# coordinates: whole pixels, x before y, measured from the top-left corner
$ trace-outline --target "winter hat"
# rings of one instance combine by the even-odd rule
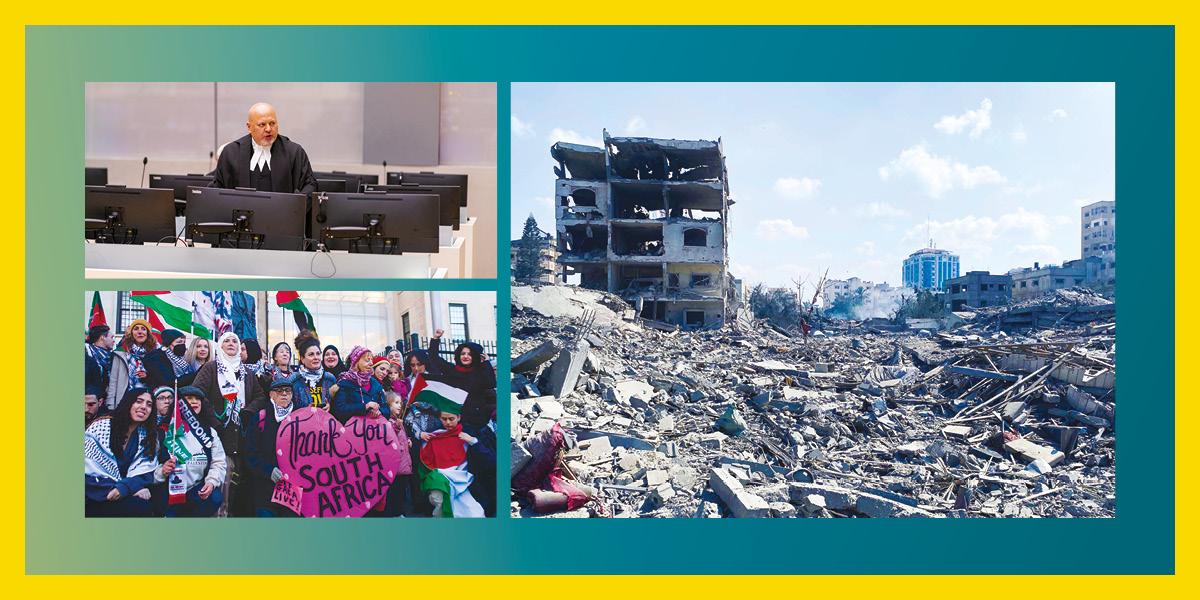
[[[184,333],[175,329],[164,329],[160,335],[163,346],[169,346],[178,338],[184,337]]]
[[[202,390],[194,386],[186,386],[179,389],[178,392],[180,398],[191,396],[197,397],[202,399],[206,399],[206,396]]]
[[[173,392],[173,388],[169,386],[160,386],[155,388],[152,394],[153,399],[157,399],[159,395],[163,392]]]

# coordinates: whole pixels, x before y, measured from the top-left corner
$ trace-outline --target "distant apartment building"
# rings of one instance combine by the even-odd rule
[[[903,263],[903,285],[910,288],[940,291],[944,291],[944,282],[949,279],[959,277],[959,257],[946,250],[931,247],[920,250],[911,254]]]
[[[528,283],[541,284],[553,284],[555,280],[555,275],[558,269],[557,264],[558,250],[554,238],[551,234],[539,230],[539,266],[541,270],[540,274]],[[510,263],[512,267],[512,273],[516,273],[517,261],[521,244],[521,239],[510,241]]]
[[[732,204],[721,141],[681,140],[632,137],[611,137],[604,131],[603,148],[563,142],[553,144],[550,155],[557,161],[555,195],[557,251],[562,281],[577,275],[581,286],[616,293],[635,306],[640,317],[693,328],[724,323],[734,291],[728,273],[728,211]]]
[[[826,307],[830,306],[837,298],[852,295],[875,287],[874,283],[856,277],[852,277],[846,280],[827,280],[822,295],[823,302]],[[888,286],[885,282],[882,286]]]
[[[1115,237],[1116,233],[1115,206],[1115,201],[1100,201],[1081,207],[1081,257],[1099,257],[1102,261],[1099,277],[1100,281],[1110,281],[1115,279]]]
[[[998,274],[994,275],[987,271],[972,271],[962,276],[949,279],[944,282],[946,289],[944,296],[947,310],[958,311],[967,308],[974,308],[1003,305],[1008,304],[1012,297],[1012,276],[1005,274]]]
[[[1017,301],[1038,296],[1051,291],[1082,285],[1100,280],[1102,276],[1100,267],[1104,264],[1100,257],[1093,256],[1065,262],[1061,266],[1057,265],[1041,266],[1036,262],[1032,268],[1009,270],[1012,281],[1012,300]]]

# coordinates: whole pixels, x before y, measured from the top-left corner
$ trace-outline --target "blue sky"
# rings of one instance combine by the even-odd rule
[[[553,231],[554,164],[548,149],[557,140],[599,145],[604,127],[614,136],[723,140],[731,197],[730,272],[749,281],[786,286],[793,278],[817,277],[828,268],[830,278],[858,277],[899,286],[903,258],[934,240],[936,246],[960,254],[962,270],[1004,272],[1012,268],[1080,258],[1080,205],[1115,198],[1115,85],[1106,83],[516,83],[512,85],[512,239],[519,238],[525,218],[532,212],[544,230]]]

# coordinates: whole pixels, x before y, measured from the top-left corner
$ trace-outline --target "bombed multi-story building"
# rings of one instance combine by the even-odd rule
[[[555,194],[557,238],[561,281],[578,275],[580,286],[616,293],[636,307],[642,318],[693,328],[716,325],[726,320],[733,294],[727,269],[728,211],[732,204],[721,141],[611,137],[604,131],[603,148],[562,142],[554,143],[550,154],[558,162]]]

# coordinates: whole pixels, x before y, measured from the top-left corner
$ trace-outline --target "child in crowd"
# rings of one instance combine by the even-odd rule
[[[474,479],[467,467],[467,449],[480,441],[463,431],[458,412],[462,405],[451,402],[439,402],[442,406],[439,416],[443,428],[430,433],[424,432],[420,434],[422,445],[418,467],[421,477],[421,489],[426,492],[433,507],[433,517],[484,517],[484,509],[471,494],[469,489]]]
[[[411,456],[412,440],[406,435],[404,416],[406,402],[404,398],[393,392],[387,392],[386,398],[389,409],[388,417],[402,451],[400,466],[387,492],[386,507],[391,516],[407,517],[413,515],[413,507],[410,501],[412,470],[412,460]]]

